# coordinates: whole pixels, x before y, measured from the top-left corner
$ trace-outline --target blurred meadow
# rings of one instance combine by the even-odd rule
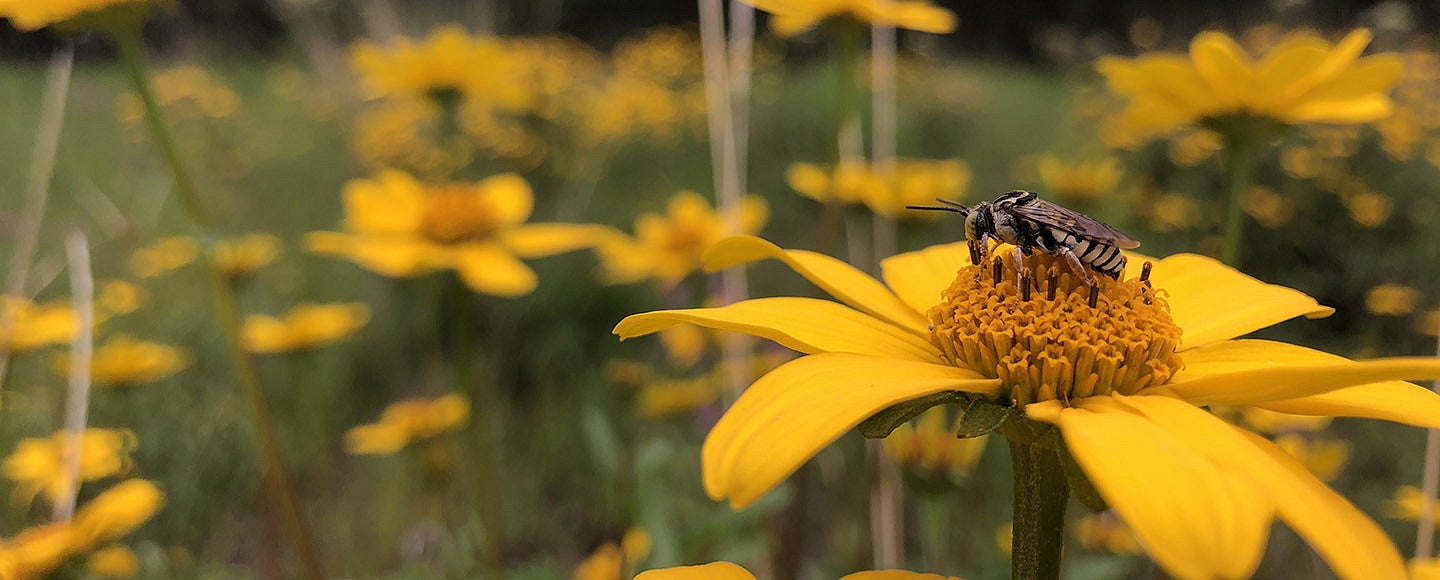
[[[635,312],[726,305],[746,296],[824,296],[780,262],[756,263],[744,277],[702,271],[701,254],[727,234],[753,234],[784,248],[825,253],[878,276],[881,258],[965,239],[963,217],[903,209],[942,197],[971,205],[1023,188],[1140,239],[1143,256],[1200,253],[1336,309],[1331,317],[1291,320],[1253,334],[1353,358],[1434,356],[1440,327],[1440,15],[1428,3],[1301,0],[1197,6],[1080,2],[974,6],[942,1],[956,22],[918,9],[912,21],[838,7],[806,27],[793,6],[864,6],[867,2],[723,2],[730,36],[703,51],[701,13],[689,3],[577,2],[88,0],[34,4],[0,1],[0,301],[0,578],[628,578],[639,571],[727,560],[765,579],[827,579],[867,569],[900,568],[968,579],[1010,576],[1011,467],[1002,436],[957,439],[955,411],[936,406],[873,446],[852,429],[743,510],[706,496],[701,443],[741,389],[798,354],[777,343],[684,325],[621,343],[611,329]],[[1203,31],[1221,32],[1257,60],[1302,38],[1325,52],[1359,29],[1397,75],[1359,80],[1384,106],[1348,119],[1286,117],[1253,145],[1237,190],[1234,134],[1212,115],[1162,131],[1136,128],[1125,85],[1096,64],[1164,52],[1184,57]],[[1372,419],[1305,417],[1215,403],[1209,411],[1276,442],[1378,524],[1406,561],[1416,554],[1426,431]],[[1096,514],[1072,499],[1065,536],[1065,578],[1191,576],[1151,557],[1114,510]],[[1334,563],[1285,526],[1274,525],[1255,578],[1331,578]],[[726,70],[707,83],[705,56]],[[712,116],[719,95],[736,114]]]

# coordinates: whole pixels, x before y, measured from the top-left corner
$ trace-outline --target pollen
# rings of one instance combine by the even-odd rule
[[[1093,287],[1066,262],[1040,252],[1026,258],[1020,271],[1004,251],[992,260],[961,268],[951,286],[942,293],[942,302],[928,311],[932,341],[952,364],[1004,381],[1012,406],[1057,399],[1064,401],[1113,393],[1132,394],[1147,387],[1165,383],[1182,367],[1182,361],[1175,351],[1182,331],[1172,320],[1164,291],[1153,288],[1146,277],[1117,281],[1090,271]]]
[[[496,213],[484,197],[478,194],[474,186],[469,184],[454,183],[432,187],[426,196],[421,216],[420,233],[425,237],[440,244],[451,245],[488,237],[496,228]]]

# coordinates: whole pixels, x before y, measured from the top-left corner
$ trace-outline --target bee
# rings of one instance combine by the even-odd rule
[[[1017,190],[1002,194],[994,200],[971,207],[949,200],[937,199],[941,206],[906,206],[910,209],[948,211],[965,215],[965,232],[969,245],[972,263],[978,264],[989,251],[991,238],[1012,244],[1018,273],[1022,268],[1023,258],[1037,249],[1066,260],[1088,286],[1094,289],[1096,285],[1090,270],[1118,280],[1125,270],[1126,258],[1120,250],[1136,248],[1141,244],[1132,237],[1095,219],[1041,199],[1034,192]]]

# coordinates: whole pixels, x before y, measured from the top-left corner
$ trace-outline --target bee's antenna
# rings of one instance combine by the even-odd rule
[[[948,205],[936,206],[912,205],[906,205],[906,209],[917,210],[946,211],[960,214],[963,216],[968,215],[969,208],[963,205],[945,200],[936,200]]]

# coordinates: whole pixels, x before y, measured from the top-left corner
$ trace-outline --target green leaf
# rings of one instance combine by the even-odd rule
[[[949,391],[935,394],[899,403],[881,411],[860,423],[858,429],[863,436],[870,439],[881,439],[886,437],[896,428],[934,406],[966,400],[960,392]]]
[[[1015,413],[1010,407],[1003,407],[982,399],[972,399],[962,405],[958,429],[956,435],[962,439],[978,437],[988,434],[996,430]]]

